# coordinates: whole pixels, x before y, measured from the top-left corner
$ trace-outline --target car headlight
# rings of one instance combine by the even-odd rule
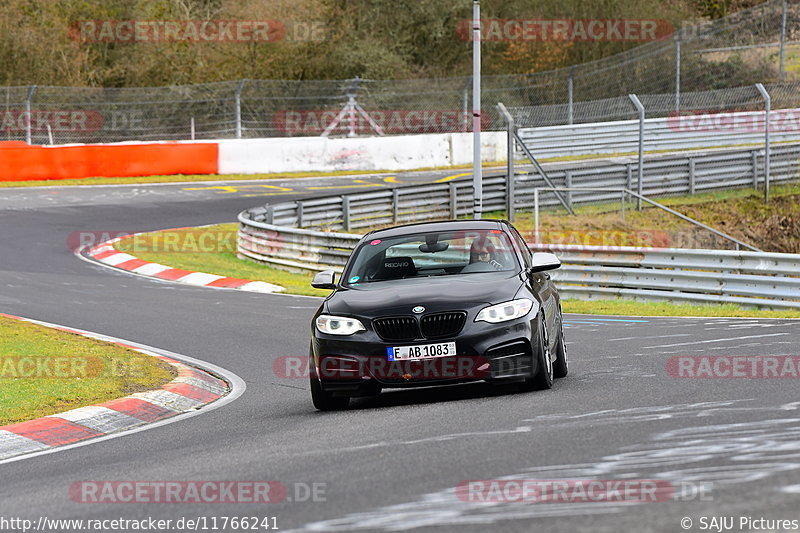
[[[490,306],[485,308],[480,311],[474,321],[483,321],[491,323],[497,323],[511,320],[523,317],[529,313],[533,307],[533,303],[530,299],[524,298],[510,301]]]
[[[353,318],[337,316],[321,315],[316,320],[316,326],[319,331],[323,333],[335,335],[351,335],[359,331],[363,331],[366,329],[359,320]]]

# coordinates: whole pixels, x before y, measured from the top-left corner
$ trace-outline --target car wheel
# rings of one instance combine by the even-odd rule
[[[537,370],[535,375],[527,379],[523,382],[522,389],[526,391],[537,390],[546,390],[552,388],[553,382],[553,365],[549,348],[548,335],[542,315],[539,315],[537,319],[537,331],[532,343],[533,352],[532,357],[537,359]]]
[[[349,406],[350,400],[350,396],[335,396],[331,393],[324,390],[317,375],[316,368],[314,362],[313,353],[311,353],[309,359],[309,373],[312,401],[315,408],[321,411],[326,411],[341,410],[345,409]]]
[[[558,330],[559,328],[558,339],[555,349],[556,355],[556,359],[553,365],[553,374],[555,378],[562,378],[567,376],[568,372],[568,365],[566,347],[563,326],[563,315],[559,306],[558,315]]]

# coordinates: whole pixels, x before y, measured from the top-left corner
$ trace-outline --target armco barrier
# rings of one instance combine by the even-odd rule
[[[218,145],[214,143],[179,143],[175,142],[95,145],[32,146],[20,141],[0,142],[0,167],[3,173],[0,180],[7,181],[48,180],[75,179],[93,177],[121,177],[178,174],[213,174],[218,172]]]
[[[561,258],[564,266],[552,275],[564,297],[588,299],[623,297],[639,300],[708,303],[729,303],[751,307],[778,309],[800,309],[800,254],[790,254],[696,249],[555,245],[532,245],[535,251],[550,250]],[[249,209],[239,214],[238,252],[241,256],[275,267],[298,271],[341,270],[360,236],[336,231],[427,220],[453,218],[471,213],[471,182],[451,182],[283,203]],[[485,210],[502,209],[506,204],[506,177],[485,179],[484,202]],[[515,185],[517,209],[524,203],[533,187],[543,185],[532,180],[518,180]],[[724,179],[713,184],[715,188],[742,184],[736,179]],[[574,197],[572,201],[589,201],[585,197]]]
[[[764,112],[717,113],[644,119],[644,151],[711,148],[716,147],[764,143]],[[614,121],[527,128],[519,128],[519,134],[527,148],[539,158],[616,153],[632,153],[638,150],[639,120],[619,120]],[[797,141],[800,136],[800,109],[780,109],[772,113],[782,118],[783,122],[775,125],[771,119],[771,142]],[[523,108],[513,108],[511,113],[519,113]]]
[[[639,300],[708,303],[731,303],[751,307],[778,309],[800,309],[800,255],[755,252],[562,245],[531,245],[533,251],[553,251],[563,262],[562,268],[552,273],[552,277],[565,297],[588,299],[623,297]],[[238,248],[241,256],[276,267],[297,271],[315,271],[330,269],[340,272],[361,235],[301,229],[253,221],[245,210],[239,217],[240,226]]]

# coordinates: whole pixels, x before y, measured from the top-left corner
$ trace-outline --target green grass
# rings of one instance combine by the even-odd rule
[[[172,379],[174,372],[171,366],[160,360],[120,346],[26,322],[0,317],[0,425],[15,423],[125,396],[131,393],[156,389]]]
[[[293,273],[265,266],[255,262],[236,258],[237,223],[219,225],[162,232],[153,232],[122,240],[115,244],[115,248],[145,260],[177,268],[257,281],[264,281],[286,287],[286,293],[316,296],[325,296],[331,292],[315,289],[310,285],[313,273]]]
[[[285,287],[287,293],[325,297],[331,292],[310,288],[312,273],[292,273],[237,258],[235,252],[237,224],[231,223],[206,227],[145,234],[118,242],[115,246],[118,250],[126,252],[146,260],[180,268],[239,278],[270,282]],[[710,316],[731,317],[800,318],[800,312],[746,309],[732,304],[720,305],[704,305],[640,302],[620,299],[584,301],[580,300],[564,300],[564,312],[575,313],[644,316]],[[199,250],[197,244],[207,234],[205,250]]]
[[[742,317],[765,318],[800,318],[800,311],[784,311],[745,309],[732,304],[716,305],[675,304],[667,302],[641,302],[629,300],[614,299],[604,300],[600,299],[591,301],[566,299],[562,301],[563,310],[567,313],[609,315],[642,316],[685,316],[708,317]]]

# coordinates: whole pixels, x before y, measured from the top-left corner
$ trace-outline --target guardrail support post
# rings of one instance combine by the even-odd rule
[[[349,196],[345,195],[342,198],[342,220],[343,228],[345,232],[350,231],[350,200]]]
[[[631,188],[632,190],[632,165],[630,164],[626,164],[626,183],[625,188],[630,190]]]
[[[303,225],[304,219],[303,221],[304,215],[304,205],[302,201],[297,201],[296,203],[297,223],[297,227],[302,228],[304,224]]]
[[[639,115],[639,130],[638,153],[638,169],[637,192],[640,197],[637,200],[637,210],[641,211],[642,205],[641,196],[643,192],[643,148],[644,128],[645,110],[643,105],[635,94],[629,94],[630,99],[637,110]]]
[[[392,198],[392,219],[394,224],[398,224],[399,214],[399,200],[400,192],[398,188],[394,188]]]
[[[572,188],[572,173],[568,169],[565,173],[565,187]],[[566,201],[569,206],[572,207],[572,191],[567,189],[566,194]]]
[[[449,193],[450,195],[449,202],[450,218],[454,220],[457,218],[457,188],[455,183],[451,182],[449,184]]]
[[[770,172],[770,120],[771,98],[767,91],[761,83],[757,83],[756,87],[764,99],[765,103],[765,160],[764,165],[765,187],[765,202],[769,202]]]
[[[624,222],[625,219],[625,191],[621,191],[621,217]]]
[[[695,161],[693,158],[689,158],[689,189],[690,195],[694,195],[696,186],[695,181]]]
[[[265,205],[264,222],[267,224],[273,224],[274,222],[274,207],[270,205],[266,206]]]
[[[753,149],[752,154],[752,168],[753,184],[753,188],[757,190],[758,186],[758,161],[757,163],[758,151]]]

